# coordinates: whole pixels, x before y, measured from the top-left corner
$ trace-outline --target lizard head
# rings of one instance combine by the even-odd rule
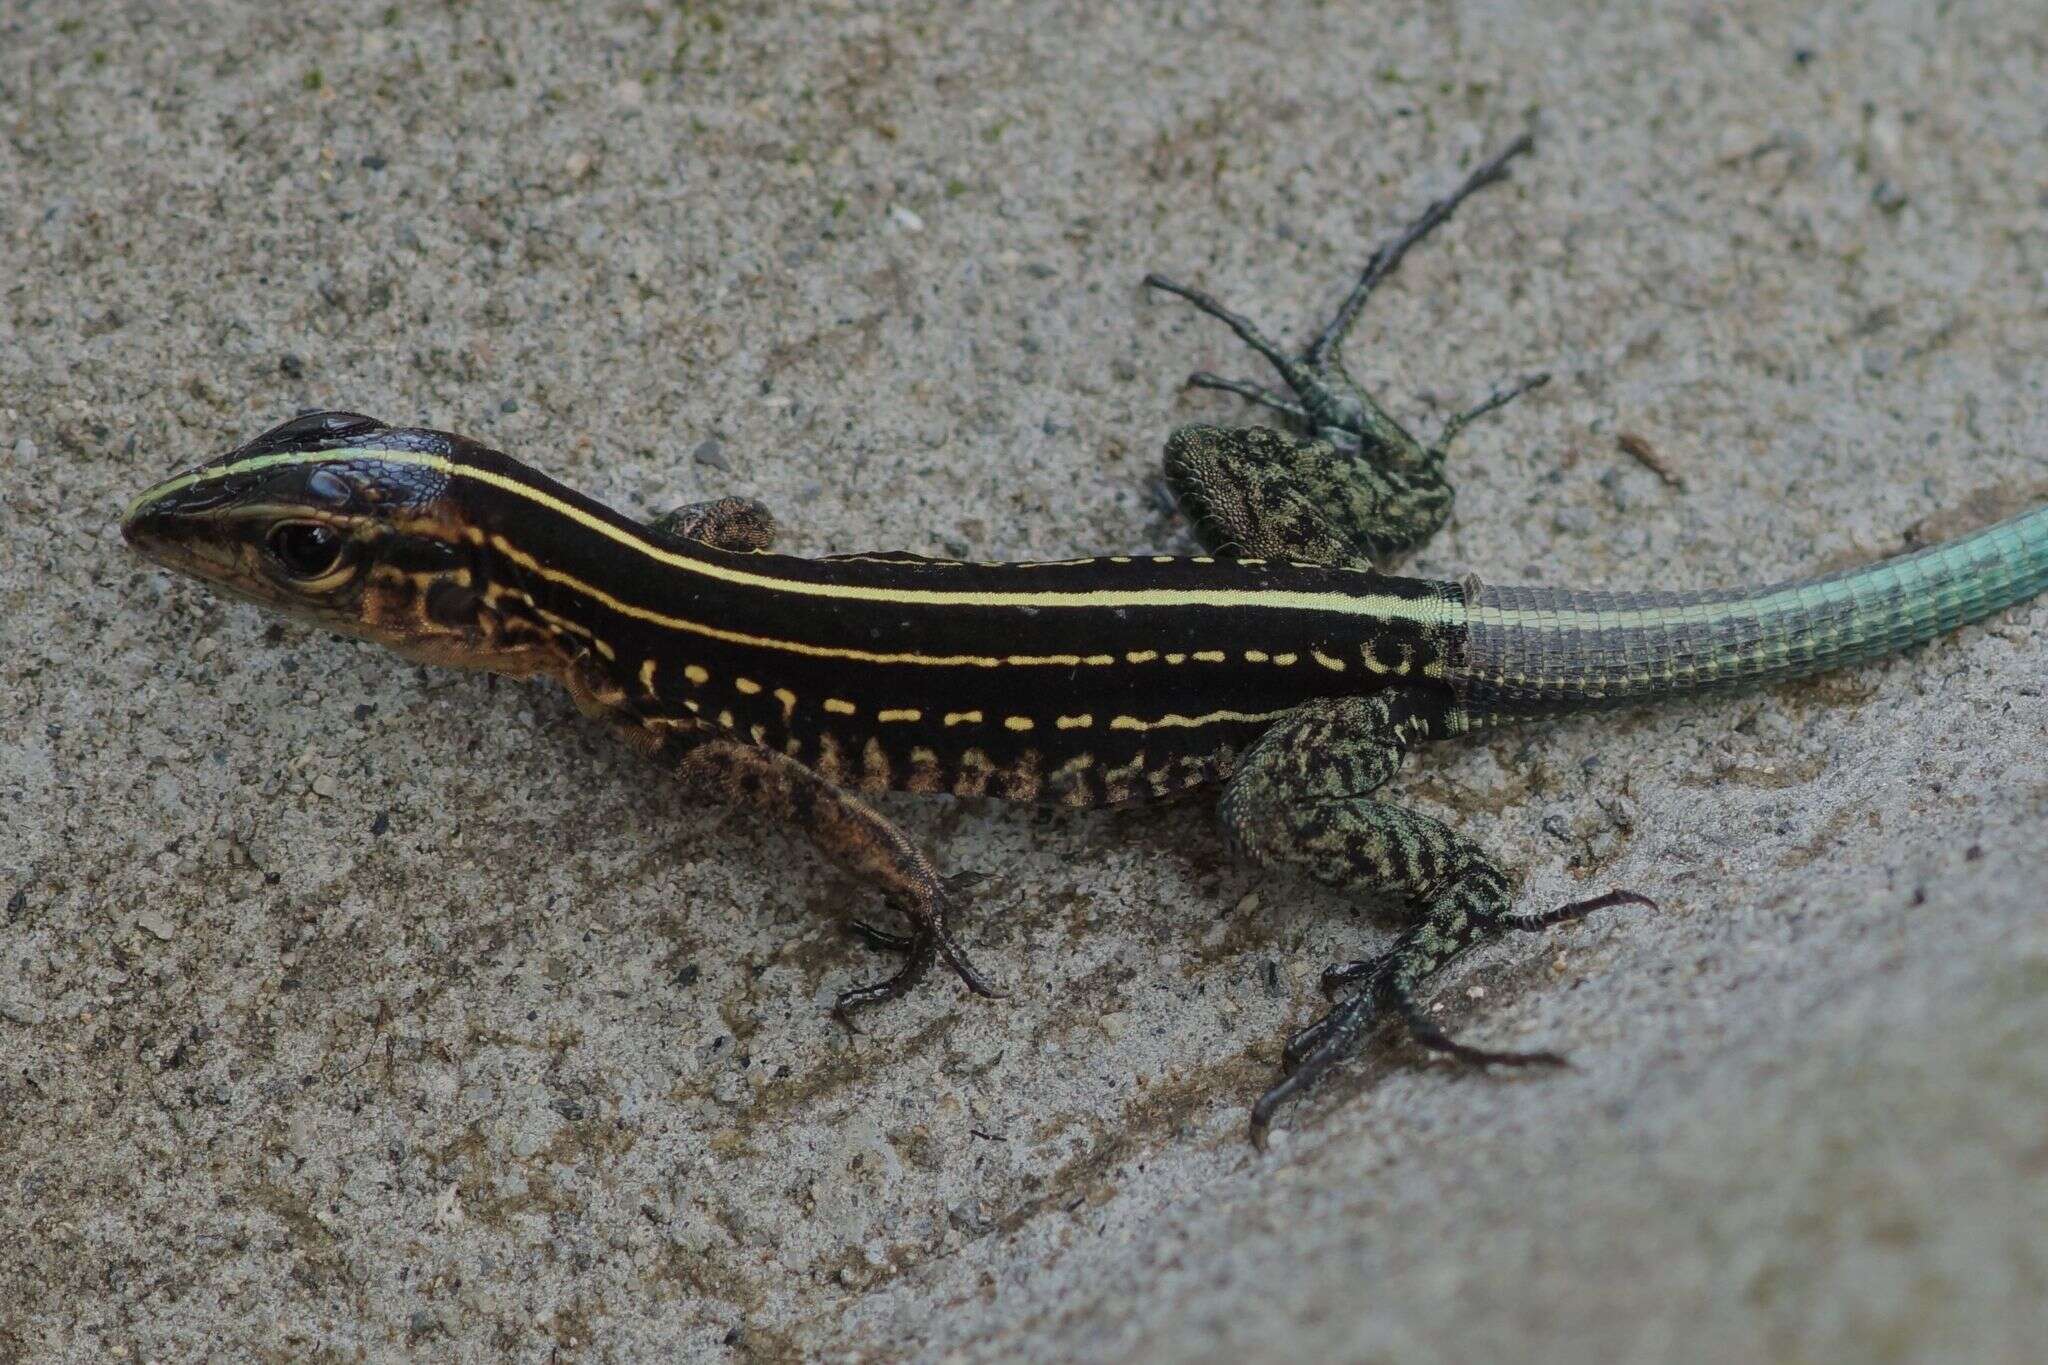
[[[149,488],[130,506],[121,525],[125,541],[148,559],[226,593],[311,625],[371,640],[423,661],[529,672],[540,665],[506,635],[504,617],[488,605],[487,532],[454,487],[449,469],[474,461],[510,461],[447,433],[390,426],[359,414],[329,411],[303,414],[208,462]]]

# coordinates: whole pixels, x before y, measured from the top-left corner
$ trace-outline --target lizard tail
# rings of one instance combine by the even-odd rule
[[[1468,634],[1463,661],[1453,667],[1453,678],[1472,723],[1564,714],[1792,679],[1890,654],[2027,600],[2048,588],[2048,506],[1950,542],[1833,575],[1748,591],[1677,593],[1621,593],[1469,584],[1464,598]]]

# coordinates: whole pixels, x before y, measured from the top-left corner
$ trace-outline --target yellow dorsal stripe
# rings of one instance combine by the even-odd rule
[[[885,588],[795,580],[676,552],[511,475],[480,469],[443,456],[414,451],[360,447],[341,450],[278,452],[179,476],[144,493],[135,507],[193,484],[289,464],[364,458],[431,470],[444,476],[470,480],[522,498],[570,520],[634,554],[666,566],[740,586],[813,597],[904,605],[969,606],[1035,609],[1100,609],[1189,606],[1311,611],[1438,624],[1463,623],[1463,606],[1443,600],[1418,600],[1378,593],[1316,592],[1282,589],[1089,589],[1073,591],[969,592],[939,589]],[[1361,587],[1371,583],[1373,575],[1356,570]],[[576,587],[570,575],[550,578]]]

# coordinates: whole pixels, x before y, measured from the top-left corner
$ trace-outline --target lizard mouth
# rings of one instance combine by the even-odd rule
[[[220,584],[240,564],[233,543],[208,532],[215,524],[206,514],[226,501],[216,490],[195,488],[183,475],[148,490],[132,504],[122,522],[121,533],[127,544],[152,562]]]

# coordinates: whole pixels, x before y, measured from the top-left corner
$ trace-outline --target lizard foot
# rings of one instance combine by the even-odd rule
[[[911,931],[901,934],[882,929],[863,920],[850,920],[847,927],[871,948],[903,954],[905,961],[896,973],[880,981],[841,992],[831,1012],[849,1031],[860,1032],[852,1018],[854,1011],[899,998],[918,984],[936,960],[942,959],[973,993],[990,998],[1003,998],[1008,994],[976,967],[951,932],[947,922],[948,902],[943,897],[927,908],[906,912],[912,923]],[[948,880],[948,891],[981,880],[980,874],[967,874]]]

